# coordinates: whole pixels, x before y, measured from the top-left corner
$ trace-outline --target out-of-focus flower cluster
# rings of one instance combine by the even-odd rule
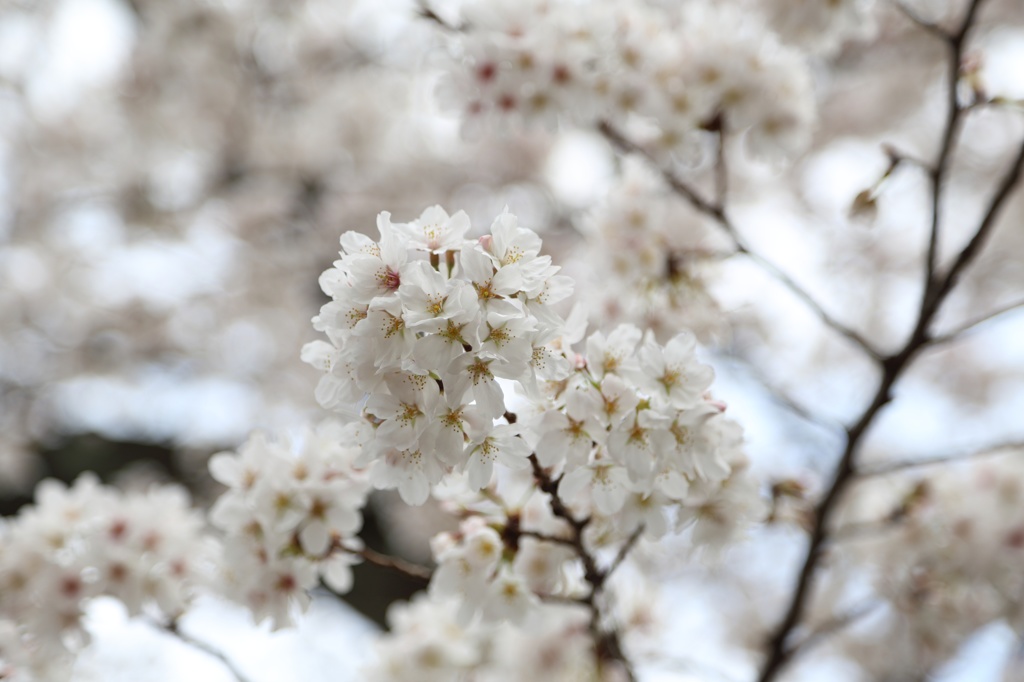
[[[537,609],[528,627],[516,627],[508,623],[467,626],[457,617],[460,606],[456,600],[437,600],[424,595],[407,604],[395,604],[389,612],[391,632],[378,646],[378,662],[368,673],[368,679],[377,682],[446,682],[469,675],[483,682],[513,682],[526,679],[573,680],[597,679],[586,613],[582,608],[562,605],[545,605]]]
[[[343,428],[329,421],[290,439],[273,440],[256,432],[236,453],[220,453],[209,461],[213,477],[230,488],[220,497],[210,514],[211,522],[224,533],[223,587],[225,594],[250,608],[258,621],[269,617],[277,628],[291,624],[291,609],[296,601],[305,606],[309,601],[307,591],[316,586],[321,577],[334,591],[347,592],[352,585],[351,564],[359,560],[353,553],[362,546],[355,536],[362,524],[362,511],[370,487],[365,472],[353,466],[359,450],[346,445],[348,437]]]
[[[853,39],[862,39],[870,37],[876,29],[872,14],[875,4],[874,0],[830,0],[826,2],[815,0],[768,0],[747,2],[749,11],[763,12],[772,28],[786,41],[809,51],[827,54],[836,51],[843,42]]]
[[[1024,630],[1024,576],[1019,569],[1024,556],[1024,451],[1014,449],[989,460],[956,466],[914,483],[898,498],[892,521],[886,521],[866,539],[853,541],[851,550],[873,577],[873,586],[886,605],[881,623],[843,643],[856,655],[867,650],[877,651],[879,640],[888,642],[885,655],[865,663],[868,669],[906,678],[924,673],[954,656],[966,638],[986,624],[1003,620],[1019,634]]]
[[[568,120],[585,126],[604,121],[616,125],[630,125],[643,132],[646,147],[659,154],[689,154],[700,141],[700,130],[714,129],[723,119],[732,130],[747,131],[749,145],[758,153],[775,156],[792,154],[804,148],[816,115],[810,75],[801,52],[787,46],[763,26],[763,20],[736,7],[693,3],[676,6],[610,2],[590,3],[583,12],[576,3],[533,0],[529,2],[478,2],[465,7],[462,29],[454,40],[453,51],[457,64],[444,95],[464,113],[466,125],[473,129],[490,120],[496,123]]]
[[[0,528],[0,672],[17,675],[16,679],[60,680],[70,672],[71,654],[89,639],[82,623],[83,607],[90,598],[107,594],[121,600],[134,616],[150,605],[172,618],[183,612],[195,587],[209,583],[217,547],[203,536],[204,517],[191,509],[186,495],[178,488],[164,487],[145,493],[121,493],[86,475],[69,488],[53,481],[44,481],[37,489],[36,502]]]
[[[706,275],[713,271],[715,262],[728,253],[729,242],[709,224],[709,219],[701,215],[670,192],[640,159],[631,156],[625,160],[622,174],[601,205],[592,210],[583,224],[589,253],[588,272],[580,274],[590,286],[581,287],[596,323],[605,328],[624,322],[652,331],[663,343],[683,329],[692,330],[701,340],[714,339],[722,330],[725,317],[706,287]]]

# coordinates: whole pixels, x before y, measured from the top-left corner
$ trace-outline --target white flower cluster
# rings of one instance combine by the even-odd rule
[[[746,459],[740,447],[742,438],[739,427],[721,414],[725,406],[710,400],[706,393],[714,377],[711,368],[696,361],[694,335],[685,331],[662,346],[632,325],[621,325],[607,336],[598,331],[587,339],[585,357],[573,374],[556,386],[547,406],[537,417],[535,449],[540,464],[561,474],[557,493],[567,504],[612,527],[605,530],[617,538],[626,537],[642,524],[648,537],[657,538],[667,533],[673,515],[676,530],[698,521],[697,537],[702,541],[727,540],[732,530],[760,512],[756,487],[745,475]]]
[[[235,453],[221,453],[211,458],[210,469],[213,477],[230,488],[219,499],[210,513],[211,522],[224,532],[224,590],[227,595],[250,608],[258,621],[269,617],[276,628],[291,624],[291,607],[297,602],[306,607],[309,602],[307,591],[316,586],[320,577],[335,591],[348,592],[352,583],[351,567],[362,544],[354,536],[362,524],[362,510],[370,488],[366,473],[353,465],[359,449],[343,445],[349,439],[343,426],[327,421],[293,439],[272,440],[257,432]]]
[[[721,332],[724,316],[704,283],[718,256],[729,248],[728,242],[702,216],[665,188],[663,182],[635,157],[626,157],[622,174],[600,206],[592,210],[582,226],[588,238],[589,268],[581,277],[593,277],[595,286],[580,287],[588,297],[593,319],[603,326],[626,322],[653,331],[660,341],[665,341],[684,329],[692,330],[704,342]]]
[[[867,39],[878,30],[872,12],[875,5],[874,0],[831,0],[824,2],[817,0],[755,0],[747,2],[751,11],[759,11],[765,14],[772,28],[786,41],[813,52],[828,54],[836,52],[846,40]]]
[[[316,390],[322,405],[344,411],[360,403],[368,420],[356,439],[365,447],[361,463],[372,463],[371,480],[377,488],[397,488],[406,503],[422,504],[447,471],[466,472],[471,487],[478,490],[490,483],[495,463],[525,468],[529,451],[514,424],[493,425],[505,412],[504,394],[498,378],[517,381],[528,390],[540,381],[568,375],[569,363],[545,345],[559,335],[562,319],[549,307],[571,293],[571,279],[557,274],[549,256],[539,256],[541,241],[535,233],[518,225],[515,216],[505,212],[494,221],[489,234],[476,241],[465,240],[470,221],[462,211],[450,217],[439,207],[432,207],[412,223],[393,225],[387,213],[379,215],[380,243],[353,231],[342,236],[342,258],[320,278],[321,286],[333,299],[314,320],[316,328],[327,333],[332,343],[314,342],[303,348],[303,358],[327,372]]]
[[[548,574],[545,584],[530,585],[527,581],[524,560],[529,561],[530,552],[521,552],[518,536],[513,547],[509,547],[493,525],[480,516],[474,516],[461,523],[458,533],[441,533],[432,540],[432,550],[439,564],[430,583],[431,593],[443,600],[456,598],[461,606],[458,613],[459,622],[467,626],[479,612],[484,623],[509,621],[520,626],[539,604],[537,593],[553,594],[560,579],[564,564],[574,558],[573,552],[564,546],[544,547],[543,568]]]
[[[598,680],[585,611],[579,608],[551,605],[540,607],[529,628],[514,627],[509,623],[467,626],[456,617],[460,607],[455,600],[438,600],[422,595],[407,604],[397,603],[388,611],[390,634],[378,641],[378,663],[367,672],[367,679],[376,682],[448,682],[452,680],[471,679],[481,682],[519,682],[523,680]]]
[[[65,679],[70,673],[71,654],[89,639],[81,621],[85,601],[104,594],[122,600],[131,615],[138,615],[146,605],[152,604],[171,617],[179,615],[185,608],[195,586],[207,582],[216,547],[202,533],[204,524],[201,514],[191,511],[186,494],[174,487],[155,488],[149,492],[125,494],[99,484],[93,476],[82,475],[70,489],[54,481],[44,481],[37,489],[36,502],[0,529],[0,673],[0,677],[17,676],[43,680]]]
[[[454,52],[457,62],[445,96],[463,111],[468,127],[479,127],[484,121],[553,121],[563,117],[586,126],[603,120],[617,125],[642,124],[651,151],[674,153],[688,149],[720,114],[734,131],[748,131],[748,140],[755,152],[774,155],[799,152],[806,143],[816,114],[810,76],[803,57],[764,28],[761,18],[737,7],[684,2],[681,6],[601,1],[588,4],[584,12],[573,2],[507,0],[503,2],[476,2],[465,8],[464,28],[455,39]]]
[[[852,551],[872,573],[875,590],[887,602],[886,620],[850,643],[857,660],[867,660],[856,655],[865,650],[889,652],[866,665],[878,678],[907,679],[927,673],[954,656],[971,633],[991,622],[1005,620],[1020,636],[1024,631],[1024,576],[1020,569],[1024,555],[1024,453],[1018,448],[986,461],[948,469],[911,487],[896,506],[899,512],[866,539],[854,542]],[[878,638],[884,638],[891,646],[879,647]]]
[[[739,427],[722,415],[724,407],[707,396],[714,372],[695,357],[696,337],[682,332],[663,346],[630,324],[588,337],[584,356],[571,349],[584,335],[575,323],[565,325],[549,305],[568,295],[571,285],[540,252],[541,240],[506,211],[493,222],[490,233],[473,242],[464,238],[471,227],[465,215],[432,207],[410,224],[392,224],[387,213],[379,217],[380,242],[349,231],[342,238],[343,256],[320,280],[332,299],[313,321],[332,341],[307,344],[303,356],[325,372],[316,393],[323,404],[353,417],[344,436],[364,449],[355,463],[370,466],[370,481],[376,488],[396,488],[407,503],[421,504],[434,492],[459,508],[463,520],[458,532],[440,534],[431,544],[438,565],[429,589],[439,605],[454,599],[462,626],[478,618],[484,626],[533,622],[547,597],[571,601],[598,590],[597,547],[621,545],[638,532],[651,539],[692,525],[695,544],[721,544],[760,511],[757,489],[746,474]],[[500,378],[516,382],[527,405],[517,416],[507,412]],[[453,650],[433,653],[444,660],[461,655]]]

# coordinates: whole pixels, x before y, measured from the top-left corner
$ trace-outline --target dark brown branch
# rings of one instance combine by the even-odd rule
[[[759,678],[760,682],[768,682],[774,679],[789,660],[795,650],[787,645],[790,634],[801,620],[820,557],[821,551],[826,542],[831,518],[841,496],[854,473],[854,458],[861,440],[877,414],[892,398],[891,388],[920,345],[912,339],[900,354],[884,363],[882,379],[872,401],[855,424],[847,429],[847,444],[829,488],[817,506],[808,549],[786,612],[768,643],[768,653]]]
[[[542,541],[574,547],[575,545],[574,541],[569,538],[565,538],[528,530],[518,530],[518,536],[529,537]]]
[[[827,536],[829,524],[842,494],[854,475],[854,459],[861,441],[881,409],[892,400],[892,388],[905,369],[928,342],[928,330],[936,313],[964,270],[978,254],[1019,178],[1024,160],[1024,145],[997,189],[981,223],[970,241],[959,254],[945,277],[928,279],[915,328],[902,349],[894,355],[884,357],[855,332],[832,319],[811,296],[779,269],[749,249],[742,240],[722,208],[707,201],[670,171],[659,166],[647,152],[623,136],[607,122],[599,124],[599,131],[621,152],[641,154],[658,169],[669,187],[698,210],[715,219],[734,240],[738,252],[743,253],[776,277],[818,314],[827,325],[854,342],[881,365],[882,376],[874,396],[857,421],[846,429],[847,443],[830,486],[817,506],[807,554],[788,608],[768,645],[768,653],[759,680],[765,682],[773,680],[795,651],[787,646],[789,636],[801,619]],[[965,37],[981,0],[974,0],[961,31]],[[941,194],[941,182],[937,186]]]
[[[938,158],[935,165],[931,170],[931,223],[926,261],[925,290],[931,289],[937,266],[937,254],[941,207],[942,185],[949,170],[951,157],[959,130],[962,124],[964,108],[960,106],[958,98],[958,88],[966,38],[983,0],[972,0],[958,31],[954,34],[944,34],[950,51],[947,68],[946,89],[946,120],[943,131]]]
[[[613,569],[620,563],[636,541],[632,536],[620,550],[619,555],[607,569],[598,568],[595,557],[586,547],[583,540],[583,533],[591,518],[577,519],[558,496],[558,484],[540,464],[535,454],[531,454],[529,458],[536,483],[541,490],[548,495],[552,513],[570,526],[572,533],[569,543],[583,564],[585,581],[590,585],[590,593],[575,601],[589,608],[591,614],[589,629],[595,645],[595,651],[599,662],[607,662],[620,666],[627,680],[634,682],[636,678],[631,663],[623,651],[618,630],[614,627],[606,628],[602,623],[602,615],[599,598]],[[639,531],[633,535],[639,536]]]
[[[1020,179],[1024,163],[1024,142],[1022,142],[1015,159],[996,191],[982,221],[971,239],[958,256],[944,278],[936,285],[930,306],[927,295],[923,306],[936,309],[955,286],[964,269],[976,258],[994,226],[1003,207]]]
[[[625,153],[637,154],[645,158],[660,174],[671,190],[688,201],[694,208],[715,220],[734,242],[737,252],[744,255],[779,281],[810,308],[828,326],[857,345],[864,352],[876,361],[882,361],[882,355],[857,332],[839,322],[823,309],[819,303],[802,287],[778,267],[748,247],[725,212],[724,208],[705,199],[671,171],[663,167],[644,149],[627,138],[607,122],[600,122],[597,129],[614,147]]]
[[[1017,157],[1000,184],[974,236],[959,254],[947,275],[934,281],[926,290],[914,329],[901,351],[884,359],[882,363],[883,374],[873,399],[856,423],[847,429],[847,443],[832,482],[817,508],[807,554],[787,611],[769,642],[767,658],[759,678],[760,682],[771,682],[789,660],[792,652],[787,646],[789,636],[800,621],[808,599],[822,550],[827,540],[831,518],[844,491],[855,475],[854,461],[861,441],[880,410],[892,400],[892,388],[907,367],[928,342],[928,330],[937,311],[955,285],[959,275],[977,256],[1020,176],[1024,160],[1024,144],[1022,144]]]
[[[715,167],[715,185],[716,205],[724,214],[728,192],[728,166],[726,154],[727,150],[727,131],[725,118],[723,113],[719,112],[714,118],[709,126],[709,130],[717,131],[717,141]]]
[[[467,27],[460,25],[451,25],[439,15],[424,1],[419,3],[418,14],[423,18],[432,21],[440,27],[448,31],[457,33],[463,31]]]

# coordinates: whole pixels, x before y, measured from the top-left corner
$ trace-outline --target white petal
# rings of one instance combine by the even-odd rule
[[[346,593],[351,589],[353,582],[351,567],[355,557],[342,552],[336,552],[331,557],[321,564],[321,574],[326,584],[334,591],[340,594]]]
[[[301,530],[299,538],[302,547],[305,552],[313,556],[321,556],[327,549],[329,542],[329,538],[325,524],[318,520],[312,520]]]

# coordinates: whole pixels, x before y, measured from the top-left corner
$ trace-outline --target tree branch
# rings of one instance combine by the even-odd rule
[[[1015,159],[996,191],[982,221],[971,239],[958,256],[946,275],[935,287],[932,306],[936,310],[955,285],[963,271],[977,256],[995,224],[999,214],[1020,178],[1024,164],[1024,141],[1022,141]],[[923,307],[928,307],[927,295]]]
[[[591,518],[577,519],[558,496],[557,483],[541,466],[535,454],[530,454],[529,459],[537,486],[549,496],[549,504],[554,515],[567,523],[572,531],[570,543],[583,565],[585,581],[590,585],[590,593],[577,601],[589,608],[591,615],[589,629],[594,642],[598,661],[611,662],[621,667],[626,679],[635,682],[636,678],[631,663],[623,651],[618,630],[614,628],[605,628],[602,624],[602,614],[598,600],[612,571],[619,565],[639,537],[642,527],[632,534],[609,567],[604,569],[598,567],[595,557],[586,547],[583,541],[583,533]]]
[[[598,131],[616,148],[625,153],[638,154],[647,160],[659,173],[673,192],[684,198],[697,210],[714,219],[734,242],[737,252],[745,255],[752,261],[779,281],[810,308],[826,325],[851,341],[875,361],[881,361],[884,357],[858,333],[834,319],[808,292],[777,266],[749,248],[725,213],[724,208],[701,197],[699,193],[679,178],[671,171],[663,167],[644,149],[627,138],[607,122],[603,121],[598,124]]]
[[[151,619],[150,623],[155,627],[184,643],[203,652],[216,659],[223,665],[238,682],[252,682],[248,678],[226,654],[207,643],[194,638],[181,630],[177,620],[172,620],[166,623]]]
[[[809,649],[825,641],[826,638],[842,630],[872,613],[882,606],[882,602],[872,600],[861,604],[825,622],[794,646],[790,652],[790,656],[794,656],[797,652],[804,653]]]
[[[450,24],[434,11],[425,0],[420,0],[418,12],[419,16],[433,22],[442,28],[448,31],[457,33],[462,31],[467,27],[459,25],[454,26]]]
[[[728,192],[728,166],[726,154],[727,132],[725,117],[720,111],[711,122],[709,129],[717,132],[717,141],[715,167],[715,185],[716,205],[724,215]]]
[[[998,308],[991,312],[967,322],[953,330],[938,336],[933,336],[928,339],[928,346],[934,346],[944,344],[960,338],[964,334],[983,324],[1008,312],[1024,307],[1024,298]]]
[[[734,369],[740,371],[750,379],[759,385],[768,395],[769,400],[803,421],[831,432],[835,432],[843,429],[841,423],[814,413],[799,403],[779,387],[775,385],[759,370],[738,354],[726,352],[714,355],[719,361],[732,365]]]
[[[931,224],[926,262],[925,291],[929,290],[932,286],[937,266],[937,253],[940,218],[941,187],[950,167],[951,156],[963,118],[964,108],[960,106],[957,93],[960,77],[960,71],[967,34],[973,24],[982,0],[972,0],[958,31],[954,34],[943,33],[950,51],[946,81],[947,109],[938,158],[930,173],[931,181]]]
[[[860,478],[867,478],[887,475],[893,473],[924,467],[971,460],[979,458],[1002,454],[1008,450],[1018,449],[1024,451],[1024,440],[1016,440],[993,445],[980,450],[909,460],[900,460],[881,463],[870,467],[858,468],[856,475]]]
[[[842,494],[855,475],[854,461],[861,441],[878,413],[892,398],[891,389],[916,355],[927,345],[929,327],[937,311],[955,285],[960,274],[976,257],[995,223],[998,216],[1019,179],[1024,161],[1024,143],[1022,143],[1017,158],[1002,180],[974,236],[957,257],[946,276],[937,280],[926,290],[914,329],[901,351],[884,359],[881,364],[883,373],[874,397],[855,424],[847,428],[847,443],[830,487],[818,505],[807,554],[799,575],[788,609],[768,645],[768,653],[759,680],[763,682],[773,681],[791,657],[793,651],[787,647],[787,640],[801,619],[820,558],[821,551],[827,539],[830,521]]]
[[[902,14],[918,27],[940,39],[948,42],[952,35],[938,25],[923,19],[914,11],[899,0],[893,0],[892,5]]]
[[[525,530],[519,530],[518,535],[525,537],[530,537],[538,540],[556,544],[566,545],[571,547],[575,547],[574,539],[560,537],[535,531]]]
[[[732,236],[731,226],[728,222],[721,207],[716,206],[703,198],[692,188],[668,170],[662,167],[646,150],[627,138],[607,121],[600,121],[597,126],[599,132],[616,148],[621,152],[641,155],[659,173],[674,192],[682,196],[699,211],[713,217],[721,223],[728,233]]]
[[[616,569],[622,564],[629,553],[633,549],[640,538],[644,530],[644,525],[640,524],[630,535],[624,544],[621,546],[614,559],[604,571],[604,579],[607,580]]]
[[[381,553],[365,547],[357,550],[344,547],[343,550],[361,557],[367,562],[403,575],[420,583],[425,587],[431,579],[432,572],[430,568],[396,557]]]

